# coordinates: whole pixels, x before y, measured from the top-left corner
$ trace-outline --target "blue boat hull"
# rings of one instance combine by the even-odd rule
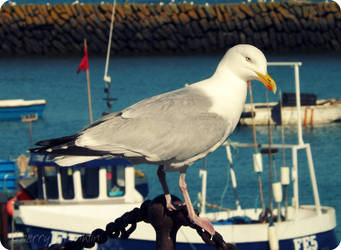
[[[41,104],[39,105],[35,105],[19,107],[12,107],[0,108],[0,120],[21,120],[21,117],[24,115],[33,114],[37,114],[38,115],[38,119],[42,118],[43,113],[45,106],[45,104]]]
[[[334,230],[330,230],[330,231],[318,233],[313,235],[309,235],[292,239],[284,240],[279,240],[280,249],[291,250],[331,250],[336,248],[338,244]],[[32,249],[37,249],[41,247],[46,247],[53,243],[63,243],[69,240],[77,239],[81,234],[45,229],[36,227],[26,226],[25,229],[28,241]],[[106,243],[98,246],[98,250],[117,249],[123,250],[140,249],[155,249],[155,242],[146,240],[137,240],[133,239],[123,240],[116,239],[116,240],[109,239]],[[267,242],[259,242],[241,243],[236,245],[239,250],[269,250],[269,243]],[[196,249],[205,250],[211,250],[215,248],[207,245],[203,243],[200,244],[177,243],[176,248],[178,250],[194,250],[193,245]]]

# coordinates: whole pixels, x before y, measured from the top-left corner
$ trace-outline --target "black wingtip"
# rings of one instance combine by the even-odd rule
[[[72,142],[76,139],[78,135],[74,135],[70,136],[67,136],[53,139],[38,141],[35,145],[43,147],[53,147],[62,145],[68,143]]]

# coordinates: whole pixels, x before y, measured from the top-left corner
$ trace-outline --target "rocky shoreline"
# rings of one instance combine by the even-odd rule
[[[341,51],[341,13],[339,7],[333,2],[328,3],[322,2],[270,2],[268,3],[199,5],[187,3],[177,4],[141,4],[127,3],[116,6],[115,24],[112,47],[112,54],[161,53],[210,52],[222,50],[239,43],[250,43],[265,51],[273,51],[277,52],[286,51]],[[65,54],[82,53],[83,39],[87,39],[89,52],[100,54],[106,53],[112,8],[112,4],[61,4],[59,5],[30,5],[2,6],[0,13],[0,54]]]

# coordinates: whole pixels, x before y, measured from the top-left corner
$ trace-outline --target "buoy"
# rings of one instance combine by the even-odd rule
[[[282,202],[282,186],[280,182],[276,182],[272,184],[274,198],[276,203],[278,203]]]
[[[233,169],[234,168],[230,168],[230,171],[232,183],[233,188],[237,188],[237,183],[235,173]]]
[[[262,157],[261,153],[257,153],[253,154],[253,163],[254,171],[257,173],[259,173],[263,171],[262,162]]]
[[[14,203],[17,199],[16,195],[15,197],[14,197],[9,200],[8,201],[6,204],[6,211],[9,216],[13,216],[14,208]]]
[[[284,197],[285,215],[285,220],[288,220],[288,186],[290,183],[290,168],[286,166],[282,166],[281,169],[281,184],[283,185],[284,191]]]
[[[238,192],[237,187],[237,182],[235,173],[232,166],[230,166],[230,171],[232,184],[234,193],[236,206],[237,210],[241,210],[241,206],[240,205]]]
[[[268,230],[269,244],[270,250],[279,250],[279,242],[277,237],[276,228],[274,224],[272,223],[270,223]]]
[[[225,146],[227,158],[230,164],[233,164],[232,155],[229,143],[228,145]]]
[[[277,204],[277,221],[280,222],[281,222],[281,211],[282,193],[282,186],[280,182],[276,182],[272,184],[273,193],[274,199]]]
[[[10,199],[6,204],[6,213],[7,211],[8,215],[13,216],[14,208],[14,202],[17,200],[32,200],[32,198],[23,190],[19,190],[16,196]]]
[[[265,204],[263,195],[263,191],[262,184],[261,175],[263,170],[262,163],[262,157],[261,153],[258,152],[253,154],[253,167],[255,172],[256,172],[258,179],[258,183],[260,195],[261,202],[262,208],[262,212],[264,215],[265,211]],[[256,143],[255,141],[255,145],[257,145]],[[255,149],[257,148],[259,147],[255,147]],[[255,135],[255,132],[254,133]]]
[[[285,166],[282,166],[281,169],[281,184],[284,185],[289,185],[290,183],[290,171],[289,167]]]

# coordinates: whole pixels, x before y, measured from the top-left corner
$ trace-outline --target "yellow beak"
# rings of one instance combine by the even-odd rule
[[[257,76],[258,76],[258,80],[264,84],[266,88],[270,90],[275,94],[277,89],[276,83],[275,82],[270,76],[267,72],[266,75],[264,75],[260,73],[256,72]]]

